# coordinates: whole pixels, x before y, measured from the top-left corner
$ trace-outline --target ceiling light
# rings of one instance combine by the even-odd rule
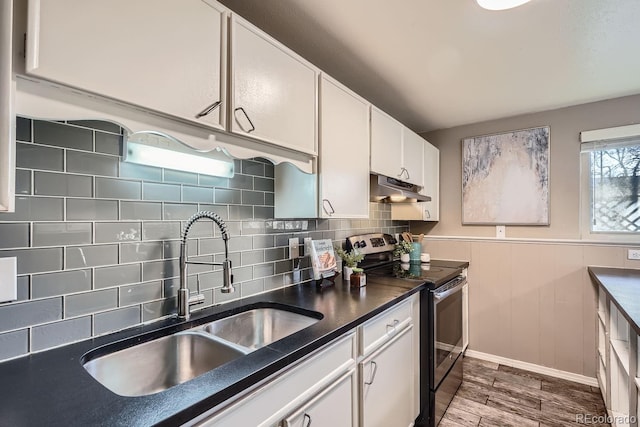
[[[503,10],[513,8],[522,5],[526,3],[531,0],[476,0],[479,5],[484,8],[490,10]]]
[[[200,151],[193,149],[166,135],[152,131],[143,131],[130,135],[126,141],[124,151],[124,161],[139,164],[221,177],[234,177],[234,161],[223,149],[217,147],[209,151]]]

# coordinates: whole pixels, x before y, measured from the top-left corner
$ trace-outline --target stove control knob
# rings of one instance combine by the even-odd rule
[[[356,241],[353,245],[353,247],[358,248],[360,248],[360,242]]]
[[[363,240],[359,242],[360,248],[363,248],[367,246],[367,243]]]

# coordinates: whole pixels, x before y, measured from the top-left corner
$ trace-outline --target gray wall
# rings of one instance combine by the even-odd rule
[[[229,244],[237,287],[235,294],[222,294],[219,290],[222,284],[221,271],[198,267],[190,268],[189,288],[204,293],[208,306],[293,284],[292,261],[288,260],[288,238],[295,237],[327,238],[342,242],[346,236],[362,232],[399,232],[407,229],[407,222],[391,222],[389,206],[371,204],[370,220],[311,219],[273,220],[274,186],[274,166],[261,159],[235,161],[236,175],[230,179],[160,169],[121,162],[122,140],[120,128],[112,123],[91,121],[61,123],[17,118],[16,213],[0,213],[0,257],[18,256],[18,302],[0,304],[0,361],[154,320],[175,313],[178,270],[179,238],[184,221],[199,210],[212,210],[227,222],[231,237]],[[219,261],[223,254],[222,240],[211,221],[201,221],[192,230],[188,253]],[[304,268],[303,280],[309,277],[309,269]]]
[[[627,245],[580,242],[580,131],[640,123],[640,95],[627,97],[442,130],[423,135],[441,150],[440,186],[441,220],[436,225],[420,222],[411,222],[411,231],[429,233],[424,245],[434,258],[470,260],[470,350],[546,367],[594,378],[596,369],[596,290],[590,281],[586,267],[590,265],[633,268],[640,268],[640,261],[626,260]],[[550,225],[540,227],[506,226],[506,236],[517,240],[495,240],[495,226],[461,225],[461,140],[465,137],[550,125]]]
[[[514,237],[564,239],[580,239],[580,132],[589,130],[640,123],[640,95],[621,98],[508,118],[431,132],[422,136],[440,149],[441,158],[440,179],[440,222],[429,232],[434,235],[455,236],[476,236],[495,237],[495,226],[462,225],[461,216],[461,161],[461,140],[466,137],[496,133],[542,126],[550,126],[550,172],[549,176],[550,196],[550,226],[507,226],[507,237]]]

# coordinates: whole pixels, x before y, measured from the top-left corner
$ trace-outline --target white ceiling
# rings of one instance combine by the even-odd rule
[[[512,10],[493,12],[482,9],[472,0],[221,0],[221,2],[273,36],[414,130],[421,132],[640,93],[640,0],[536,0]]]

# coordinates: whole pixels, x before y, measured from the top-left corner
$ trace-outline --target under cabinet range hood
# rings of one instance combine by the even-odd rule
[[[421,187],[393,178],[381,175],[372,175],[370,177],[370,199],[372,202],[391,203],[410,203],[431,201],[431,197],[422,195],[418,193]]]

